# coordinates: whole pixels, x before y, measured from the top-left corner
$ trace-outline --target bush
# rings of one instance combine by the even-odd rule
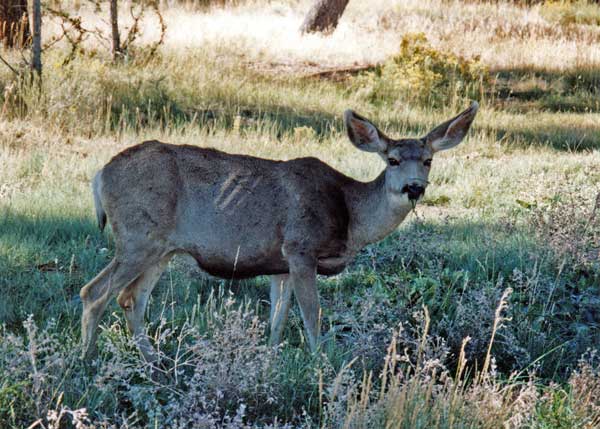
[[[68,422],[79,428],[105,427],[110,428],[147,427],[180,428],[222,428],[278,427],[262,421],[273,419],[281,385],[279,349],[267,346],[264,334],[265,326],[248,304],[235,304],[231,298],[224,298],[221,294],[198,320],[208,331],[200,333],[199,325],[186,320],[180,328],[174,328],[164,319],[160,319],[155,336],[163,367],[154,369],[140,358],[133,340],[125,335],[120,324],[113,324],[105,331],[103,352],[95,362],[82,363],[77,354],[78,346],[73,337],[62,332],[53,320],[44,328],[38,327],[30,316],[24,324],[26,335],[22,338],[0,329],[0,420],[3,427],[35,427],[51,429],[62,428]],[[83,396],[92,409],[77,408]]]
[[[431,46],[423,33],[405,35],[401,41],[400,52],[378,67],[359,76],[355,80],[352,90],[358,89],[368,100],[374,103],[394,103],[398,101],[439,106],[453,104],[463,98],[479,99],[488,80],[488,74],[486,69],[477,57],[467,59],[449,52],[440,51]]]
[[[533,420],[538,394],[533,377],[524,383],[512,375],[504,382],[499,379],[489,352],[482,370],[468,376],[465,348],[468,338],[463,341],[460,352],[458,368],[453,376],[446,365],[447,350],[440,338],[429,334],[429,318],[426,310],[421,319],[420,338],[417,331],[409,332],[401,326],[392,337],[381,373],[377,379],[370,373],[357,378],[350,364],[341,369],[335,379],[325,390],[326,406],[324,412],[325,427],[373,429],[385,427],[402,428],[511,428],[524,427]],[[496,312],[495,330],[502,317],[501,312],[505,305],[506,293],[501,299]],[[495,331],[488,340],[491,346]]]

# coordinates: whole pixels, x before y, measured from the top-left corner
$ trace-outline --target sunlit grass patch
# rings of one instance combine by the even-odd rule
[[[597,3],[587,0],[565,1],[561,0],[559,1],[551,1],[545,2],[541,8],[541,14],[550,20],[565,25],[600,25],[600,8]]]

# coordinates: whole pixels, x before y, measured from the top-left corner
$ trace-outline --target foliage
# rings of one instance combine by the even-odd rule
[[[488,78],[486,69],[478,58],[466,59],[450,52],[441,51],[431,46],[424,33],[403,35],[399,52],[373,71],[367,72],[355,79],[353,90],[357,90],[365,97],[373,103],[416,103],[424,105],[454,105],[464,98],[480,98]]]
[[[121,47],[126,57],[130,58],[137,54],[147,60],[155,54],[159,46],[163,44],[167,28],[157,1],[134,1],[129,4],[128,12],[131,18],[131,23],[123,28],[121,32],[122,36]],[[46,6],[44,11],[50,20],[60,27],[60,31],[52,35],[43,47],[46,50],[61,42],[67,45],[69,50],[63,61],[63,65],[67,64],[79,54],[85,53],[87,42],[92,39],[104,45],[109,51],[111,42],[110,36],[101,27],[88,27],[82,17],[72,12],[72,5],[68,4],[64,5],[58,3]],[[142,34],[142,23],[148,14],[153,14],[156,18],[159,29],[159,36],[154,42],[141,48],[136,45]],[[93,6],[93,13],[108,16],[105,2],[94,0],[88,0],[89,4]]]

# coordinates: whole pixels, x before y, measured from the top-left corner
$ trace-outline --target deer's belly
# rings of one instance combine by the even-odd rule
[[[259,255],[255,254],[254,257],[243,257],[243,247],[240,253],[236,252],[235,256],[231,254],[201,252],[198,248],[188,251],[196,260],[200,268],[208,273],[217,277],[228,279],[235,279],[248,278],[263,275],[285,274],[289,272],[289,267],[287,262],[281,253],[271,252]],[[353,254],[344,254],[342,255],[329,256],[319,258],[317,262],[317,273],[321,275],[333,275],[341,273],[345,268],[353,259]]]
[[[288,264],[281,256],[264,254],[251,257],[245,257],[238,254],[234,255],[202,252],[189,252],[196,260],[201,269],[214,276],[226,279],[240,279],[249,278],[261,275],[286,274],[289,271]]]
[[[318,260],[317,270],[318,274],[325,275],[333,275],[341,273],[346,267],[354,258],[354,253],[345,253],[345,254],[320,258]]]

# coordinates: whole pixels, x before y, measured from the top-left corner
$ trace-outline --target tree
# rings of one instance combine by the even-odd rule
[[[29,34],[27,7],[27,0],[2,0],[0,3],[0,40],[6,48],[17,47],[24,47],[27,43],[29,38]]]
[[[301,30],[302,33],[322,32],[327,33],[333,32],[349,1],[350,0],[317,0],[316,2],[309,11],[302,25]]]
[[[112,53],[114,61],[118,60],[122,54],[122,49],[120,39],[118,19],[118,5],[117,0],[110,0],[110,15],[111,29]]]
[[[29,13],[30,17],[32,44],[31,53],[31,68],[40,78],[42,73],[41,50],[41,0],[31,0]]]

